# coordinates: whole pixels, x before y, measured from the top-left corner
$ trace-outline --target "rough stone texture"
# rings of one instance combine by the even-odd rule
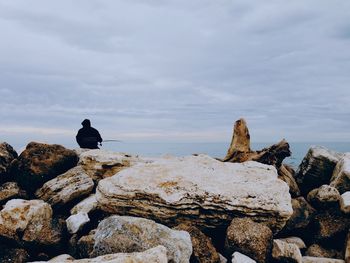
[[[72,234],[74,234],[81,230],[83,226],[89,222],[90,222],[90,220],[88,214],[84,212],[79,212],[79,213],[72,215],[66,220],[67,228],[68,232]]]
[[[348,230],[350,226],[350,217],[342,214],[335,210],[327,210],[316,215],[313,224],[312,228],[316,230],[314,238],[317,241],[322,241],[330,244],[334,244],[334,246],[337,241],[343,243]]]
[[[96,230],[94,229],[87,235],[86,236],[82,236],[78,241],[76,246],[77,248],[77,253],[80,258],[85,258],[92,257],[95,241],[95,236]]]
[[[330,185],[338,189],[338,191],[342,194],[347,191],[350,191],[350,153],[346,153],[340,160],[337,164],[335,168],[332,176]]]
[[[304,255],[302,263],[303,262],[304,263],[345,263],[345,261],[344,260],[336,259],[327,258],[313,257],[305,256]]]
[[[236,253],[233,253],[232,258],[232,263],[256,263],[256,261],[250,258],[249,257],[238,252],[234,252]]]
[[[242,215],[250,217],[256,221],[265,223],[274,231],[281,229],[292,213],[291,201],[287,184],[277,178],[277,170],[273,167],[255,162],[235,163],[223,163],[205,155],[181,157],[162,158],[147,164],[140,164],[124,170],[112,177],[101,180],[98,185],[96,195],[100,208],[106,212],[127,215],[131,215],[154,219],[167,225],[174,225],[185,222],[190,222],[201,228],[213,228],[228,225],[233,218]]]
[[[293,214],[292,215],[286,224],[283,230],[283,231],[288,232],[290,232],[296,229],[302,229],[307,227],[311,221],[316,211],[313,207],[310,206],[306,200],[302,197],[297,197],[299,198],[292,199]]]
[[[306,195],[310,190],[317,188],[324,184],[329,184],[334,169],[337,163],[341,159],[342,154],[337,153],[326,148],[319,146],[312,146],[309,150],[307,154],[302,161],[297,171],[296,176],[296,180],[299,185],[301,192]]]
[[[289,191],[292,197],[296,197],[300,196],[301,193],[298,185],[295,179],[294,180],[294,175],[295,173],[293,169],[285,165],[281,165],[281,166],[278,170],[278,178],[284,181],[288,184],[289,188]]]
[[[271,230],[266,226],[262,224],[257,223],[248,218],[234,218],[231,223],[227,230],[227,234],[225,244],[225,248],[228,254],[235,252],[240,252],[250,257],[260,263],[266,262],[270,254],[272,245],[273,235]]]
[[[90,213],[91,212],[96,210],[98,206],[98,203],[95,194],[93,194],[83,200],[73,207],[70,211],[71,214],[76,214],[80,212]]]
[[[340,204],[341,211],[346,214],[350,214],[350,191],[348,191],[346,192],[341,195]]]
[[[25,191],[21,190],[16,182],[7,182],[0,186],[0,204],[2,204],[9,200],[10,199],[21,198],[25,198],[26,196],[26,195]]]
[[[187,232],[174,230],[150,220],[142,218],[123,216],[112,216],[105,219],[99,224],[94,237],[95,241],[93,253],[94,256],[110,253],[127,252],[139,252],[160,245],[167,247],[167,254],[169,261],[176,263],[188,263],[192,253],[192,245],[190,236]]]
[[[20,156],[11,163],[11,174],[15,176],[17,180],[16,181],[26,190],[33,192],[40,187],[46,182],[74,167],[77,163],[78,157],[74,151],[67,149],[60,145],[51,145],[32,142],[27,145],[25,150],[20,155]]]
[[[350,263],[350,231],[349,229],[347,236],[345,246],[345,250],[344,248],[345,252],[344,254],[345,256],[345,261],[346,263]]]
[[[219,254],[220,259],[220,263],[227,263],[228,261],[223,255]]]
[[[1,143],[0,144],[0,182],[3,182],[8,180],[9,178],[9,168],[12,161],[18,157],[17,154],[17,153],[8,143],[4,142],[3,142]]]
[[[0,247],[0,262],[5,263],[24,263],[28,261],[29,257],[29,255],[26,250],[17,248]]]
[[[286,238],[281,238],[280,240],[284,241],[285,242],[290,244],[294,244],[298,246],[297,247],[301,250],[301,249],[305,249],[306,247],[305,243],[304,242],[301,238],[297,237],[288,237]]]
[[[338,203],[340,199],[340,195],[339,191],[335,188],[331,186],[327,185],[322,185],[321,187],[314,189],[308,193],[307,198],[307,199],[313,207],[325,207],[336,206]]]
[[[333,258],[338,259],[342,259],[342,253],[336,250],[332,249],[326,249],[321,246],[322,245],[316,244],[314,244],[310,246],[309,247],[305,253],[306,256],[316,257]]]
[[[300,250],[297,245],[288,243],[282,240],[277,239],[273,241],[272,258],[278,262],[302,263],[302,256]]]
[[[62,255],[50,260],[44,262],[59,263],[117,263],[168,263],[166,247],[162,246],[158,246],[142,252],[134,253],[123,253],[111,254],[100,256],[95,258],[87,259],[74,260],[70,255]],[[40,261],[38,262],[31,262],[34,263],[40,263],[44,261]]]
[[[190,234],[192,243],[193,251],[191,259],[191,263],[220,263],[220,257],[218,253],[212,243],[211,239],[208,237],[203,233],[196,227],[189,224],[180,224],[173,229],[177,230],[181,230],[186,231]]]
[[[84,168],[87,173],[94,181],[98,181],[104,178],[112,176],[124,169],[141,162],[147,162],[141,159],[137,156],[133,156],[123,153],[118,153],[102,150],[90,150],[82,152],[79,156],[79,164]]]
[[[6,203],[5,207],[0,212],[0,236],[20,242],[34,242],[39,244],[48,245],[56,244],[57,240],[54,232],[52,228],[52,210],[50,205],[41,200],[32,200],[12,199]]]
[[[47,182],[39,189],[35,193],[36,197],[45,201],[54,206],[61,206],[70,202],[75,199],[80,198],[89,194],[93,190],[94,186],[93,180],[87,175],[82,167],[78,166],[69,170],[65,173]]]

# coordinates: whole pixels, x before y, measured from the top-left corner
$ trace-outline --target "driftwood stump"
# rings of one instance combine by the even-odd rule
[[[233,134],[230,146],[224,159],[220,161],[227,162],[235,162],[256,161],[261,163],[275,166],[278,172],[280,178],[288,184],[290,188],[290,192],[293,197],[300,195],[300,191],[295,181],[294,176],[295,171],[286,165],[282,164],[283,160],[291,155],[291,153],[288,142],[284,139],[278,143],[271,146],[258,151],[252,151],[250,147],[250,136],[248,128],[245,119],[240,119],[235,122],[233,130]]]

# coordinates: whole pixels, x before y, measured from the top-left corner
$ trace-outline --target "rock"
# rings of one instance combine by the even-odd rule
[[[236,218],[232,220],[232,221],[227,230],[227,234],[225,244],[225,248],[228,254],[235,252],[239,252],[250,257],[260,263],[266,262],[271,251],[273,236],[272,231],[266,226],[262,224],[257,223],[248,218]]]
[[[234,252],[236,253],[233,253],[232,258],[232,263],[256,263],[256,261],[238,252]]]
[[[342,212],[346,214],[350,214],[350,191],[348,191],[346,192],[341,195],[340,202],[340,207]]]
[[[80,258],[83,258],[92,257],[95,241],[95,235],[96,231],[95,229],[91,231],[89,231],[91,232],[87,235],[80,238],[77,243],[77,252]]]
[[[33,242],[44,245],[50,245],[57,244],[60,240],[56,238],[56,234],[53,230],[52,225],[52,210],[50,205],[41,200],[31,200],[13,199],[8,201],[4,207],[0,212],[0,236],[16,241],[21,244],[22,242],[29,243],[33,243]]]
[[[290,232],[297,229],[303,229],[307,227],[313,218],[314,215],[316,211],[313,207],[310,206],[306,200],[302,197],[297,197],[299,198],[292,199],[293,214],[292,215],[286,224],[284,229],[283,230],[283,231],[288,232]]]
[[[297,245],[289,243],[286,242],[282,240],[277,239],[273,241],[272,258],[278,262],[302,263],[302,256],[300,250]]]
[[[177,230],[181,230],[186,231],[190,234],[192,243],[193,251],[191,259],[191,262],[206,263],[220,263],[220,257],[218,253],[212,243],[211,239],[208,237],[203,233],[196,227],[189,224],[180,224],[173,229]]]
[[[305,249],[306,247],[306,246],[304,242],[301,238],[297,237],[288,237],[287,238],[283,238],[279,239],[285,242],[291,244],[295,244],[301,251],[301,249]]]
[[[123,153],[118,153],[102,150],[96,149],[98,150],[91,150],[82,152],[79,157],[79,165],[81,165],[87,173],[94,181],[98,181],[104,178],[112,176],[124,169],[136,164],[140,162],[146,162],[137,156],[133,156]]]
[[[345,261],[343,260],[327,258],[313,257],[305,256],[304,255],[302,263],[303,262],[304,263],[345,263]]]
[[[297,171],[296,176],[296,180],[299,185],[301,192],[306,195],[310,190],[317,188],[324,184],[329,184],[334,169],[337,163],[343,155],[320,146],[312,146],[309,150],[307,154],[302,161]]]
[[[84,212],[79,212],[79,213],[72,215],[66,220],[67,228],[69,233],[74,234],[81,230],[83,226],[89,222],[90,222],[90,220],[88,214]]]
[[[332,249],[326,249],[321,246],[318,244],[312,244],[307,250],[305,253],[306,256],[316,257],[333,258],[338,259],[342,259],[342,253],[336,250]]]
[[[223,255],[219,254],[220,259],[220,263],[227,263],[228,261]]]
[[[94,237],[95,241],[94,246],[93,255],[96,256],[112,253],[125,252],[139,252],[160,245],[166,247],[169,261],[181,263],[189,262],[192,252],[192,245],[190,236],[187,232],[174,230],[150,220],[142,218],[123,216],[110,216],[102,221],[98,226]]]
[[[91,195],[80,202],[76,205],[70,210],[71,214],[76,214],[80,212],[90,213],[91,212],[96,210],[98,206],[98,203],[95,194],[91,194]]]
[[[17,180],[16,181],[26,190],[33,192],[40,187],[46,182],[74,167],[77,163],[78,157],[74,151],[65,148],[59,145],[51,145],[32,142],[27,145],[25,150],[21,153],[19,157],[12,162],[10,168],[11,174],[15,176]]]
[[[60,263],[98,263],[102,262],[107,263],[162,263],[168,263],[167,252],[166,248],[163,246],[158,246],[142,252],[134,253],[122,253],[112,254],[100,256],[96,258],[85,259],[75,260],[69,255],[62,255],[50,260],[45,262]],[[31,262],[34,263],[42,263],[40,262]]]
[[[82,167],[78,166],[69,170],[65,173],[45,183],[41,188],[36,191],[35,195],[39,198],[45,201],[54,206],[62,206],[76,199],[80,198],[89,194],[93,190],[94,186],[93,180],[87,175]]]
[[[10,199],[20,198],[24,198],[27,196],[25,192],[26,191],[21,190],[16,182],[7,182],[0,186],[0,204],[2,204]]]
[[[17,153],[10,145],[5,142],[1,142],[3,143],[0,143],[0,182],[3,182],[8,180],[9,178],[9,168],[12,161],[18,157],[17,154]]]
[[[115,176],[104,179],[99,182],[96,192],[96,197],[101,209],[107,212],[124,215],[130,215],[153,219],[166,225],[174,225],[185,222],[194,224],[201,228],[214,228],[227,226],[234,217],[241,216],[251,217],[254,221],[263,222],[276,232],[282,228],[292,213],[291,201],[288,187],[285,182],[277,178],[277,170],[272,166],[266,165],[255,162],[235,163],[224,163],[204,155],[178,158],[174,157],[162,158],[150,163],[136,165],[120,172]]]
[[[346,263],[350,263],[350,229],[347,235],[345,246],[345,254],[344,252],[345,256],[345,261]]]
[[[336,166],[335,168],[332,176],[330,185],[338,189],[338,191],[342,194],[347,191],[350,191],[350,153],[346,153],[339,161]]]
[[[28,261],[29,259],[29,255],[26,250],[17,248],[0,247],[0,262],[7,263],[24,263]]]
[[[339,202],[340,198],[340,195],[337,189],[328,185],[322,185],[322,186],[311,191],[309,193],[307,196],[307,199],[310,203],[312,205],[315,207],[326,207],[337,206]]]
[[[295,172],[289,167],[288,167],[285,165],[281,165],[281,166],[278,170],[278,178],[282,180],[287,183],[289,187],[289,191],[292,197],[297,197],[301,195],[300,190],[298,185],[294,178],[294,176]]]

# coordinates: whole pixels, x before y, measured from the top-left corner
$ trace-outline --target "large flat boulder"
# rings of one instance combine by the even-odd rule
[[[175,230],[169,228],[163,225],[155,223],[154,221],[142,218],[123,216],[111,216],[101,221],[94,235],[94,246],[92,254],[94,256],[98,256],[112,253],[127,252],[125,253],[141,252],[159,245],[164,246],[167,250],[167,255],[169,262],[180,263],[188,263],[192,253],[192,245],[190,236],[188,232]]]
[[[0,182],[3,182],[8,180],[9,178],[9,168],[12,161],[18,157],[17,154],[17,153],[13,148],[12,146],[5,142],[1,142],[3,143],[0,143]]]
[[[79,154],[79,164],[84,168],[87,173],[94,181],[98,181],[104,178],[112,176],[120,171],[133,165],[140,162],[144,162],[138,156],[134,156],[123,153],[107,151],[103,150],[96,149],[98,150],[92,150],[84,151]]]
[[[69,255],[65,254],[54,258],[48,261],[37,261],[31,263],[41,263],[45,262],[58,263],[168,263],[167,254],[166,248],[162,246],[158,246],[142,252],[130,253],[119,253],[103,255],[95,258],[83,259],[76,260]]]
[[[39,189],[35,193],[36,197],[45,201],[54,206],[62,206],[74,200],[85,196],[91,193],[94,187],[94,183],[92,179],[87,175],[85,171],[80,165],[69,170],[65,173],[47,182]]]
[[[310,191],[321,186],[325,184],[329,184],[331,178],[335,167],[338,162],[342,156],[342,154],[333,151],[321,146],[312,146],[302,161],[296,173],[296,180],[299,185],[301,192],[305,195]]]
[[[10,167],[11,173],[17,180],[21,187],[30,192],[33,192],[40,187],[46,182],[76,166],[79,158],[75,152],[60,145],[52,145],[32,142],[27,145],[25,150],[21,153],[19,157],[12,162]]]
[[[346,153],[339,161],[336,166],[333,173],[331,180],[331,184],[330,185],[336,188],[337,188],[340,193],[341,194],[347,191],[350,191],[350,153]]]
[[[96,191],[96,195],[100,208],[107,212],[123,215],[133,215],[153,219],[167,225],[174,225],[184,222],[190,222],[202,228],[214,228],[220,226],[228,226],[233,218],[239,216],[249,217],[258,222],[263,222],[274,231],[280,230],[293,213],[288,185],[279,178],[275,167],[255,162],[235,163],[223,163],[205,155],[162,158],[149,163],[142,163],[124,170],[113,176],[100,181]]]

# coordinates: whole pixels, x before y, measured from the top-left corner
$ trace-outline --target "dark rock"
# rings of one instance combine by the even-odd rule
[[[267,261],[269,256],[271,253],[273,237],[272,231],[266,226],[262,224],[255,222],[248,218],[234,218],[231,223],[227,230],[227,234],[225,244],[226,251],[230,255],[234,252],[239,252],[255,260],[259,263],[263,263]]]
[[[320,146],[314,146],[309,149],[307,154],[302,161],[296,173],[296,180],[299,185],[301,191],[303,195],[306,195],[308,192],[325,184],[329,184],[334,169],[337,163],[340,159],[342,155],[340,154]]]
[[[173,229],[186,231],[190,234],[192,243],[193,250],[191,258],[191,262],[196,263],[220,263],[220,257],[218,253],[212,243],[211,239],[208,237],[196,227],[192,225],[188,224],[181,224],[177,226]]]
[[[330,185],[338,189],[341,195],[342,194],[348,191],[350,191],[350,153],[345,153],[341,159],[340,159],[335,168],[332,176]]]
[[[46,182],[74,167],[78,161],[78,155],[73,151],[67,149],[60,145],[51,145],[32,142],[27,145],[25,150],[20,155],[20,156],[11,163],[11,174],[17,178],[17,182],[26,190],[33,192],[40,187]]]
[[[322,185],[322,186],[313,190],[308,193],[307,198],[307,199],[313,207],[319,208],[338,207],[339,207],[339,201],[341,197],[339,191],[335,188],[328,185]]]
[[[17,153],[10,145],[5,142],[1,143],[0,144],[0,182],[4,182],[8,180],[9,178],[9,168],[12,161],[18,157]]]
[[[18,248],[12,248],[0,246],[0,262],[5,263],[24,263],[28,261],[29,259],[29,255],[26,250]]]
[[[314,213],[315,214],[316,210],[311,206],[308,203],[303,197],[299,197],[292,200],[293,214],[287,222],[283,230],[283,232],[287,232],[288,233],[298,229],[303,229],[307,227],[313,218]]]
[[[81,237],[78,241],[76,246],[77,250],[77,257],[80,258],[88,258],[92,257],[93,250],[95,241],[94,237],[96,230],[92,230],[88,235],[84,236]]]
[[[343,259],[342,252],[334,249],[326,249],[321,246],[318,244],[312,244],[307,250],[305,253],[306,256],[317,257],[332,258],[339,259]]]
[[[301,193],[299,187],[294,178],[295,172],[292,168],[286,165],[281,165],[278,169],[278,178],[284,181],[288,184],[290,193],[293,198],[296,197],[300,196]]]

